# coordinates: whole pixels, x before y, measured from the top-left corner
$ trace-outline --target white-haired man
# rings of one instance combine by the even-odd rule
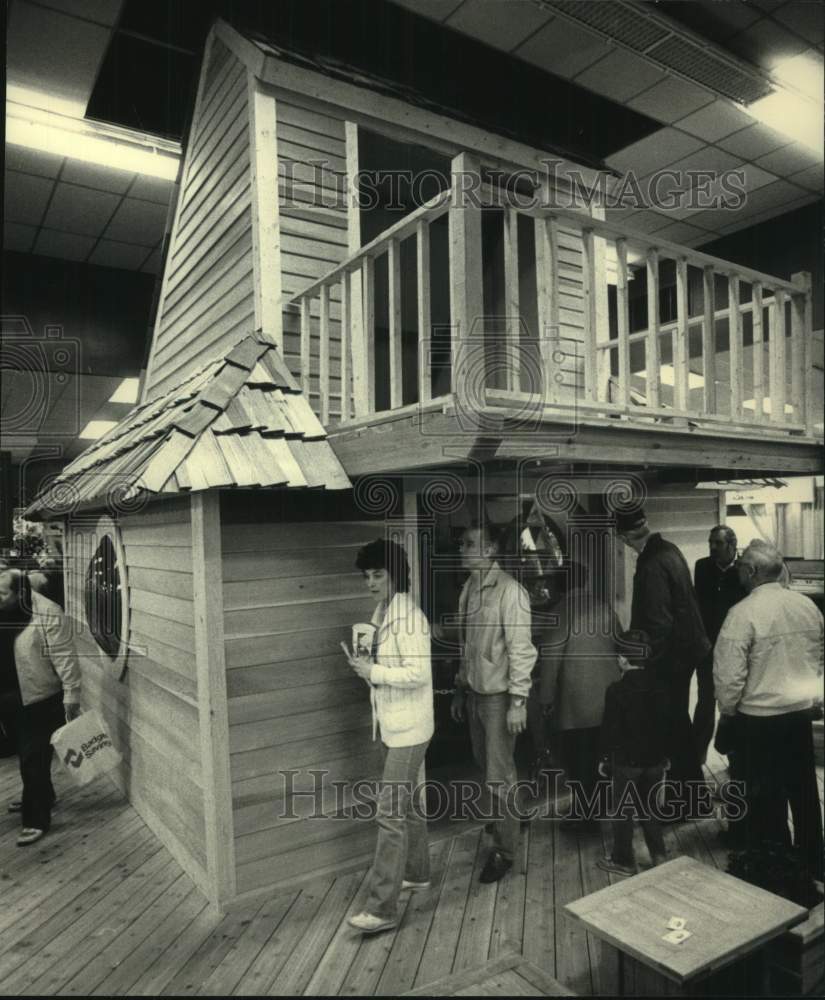
[[[737,566],[741,582],[749,594],[729,611],[717,640],[714,655],[714,687],[721,714],[735,717],[738,768],[745,782],[748,813],[743,821],[746,843],[750,846],[768,842],[790,845],[787,812],[790,804],[794,823],[794,843],[814,878],[823,879],[823,834],[815,767],[811,722],[813,712],[822,701],[823,616],[809,599],[780,585],[784,559],[773,545],[750,545],[742,555]]]

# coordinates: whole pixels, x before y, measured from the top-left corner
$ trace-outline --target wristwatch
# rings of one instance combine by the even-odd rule
[[[522,696],[511,696],[510,701],[511,707],[518,708],[523,708],[526,704],[526,698]]]

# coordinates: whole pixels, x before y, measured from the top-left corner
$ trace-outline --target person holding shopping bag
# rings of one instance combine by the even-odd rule
[[[406,554],[399,544],[379,538],[360,549],[356,562],[377,605],[372,621],[375,627],[371,655],[357,650],[347,656],[355,672],[370,685],[375,738],[377,724],[385,751],[385,762],[377,802],[378,837],[373,865],[369,875],[369,893],[364,911],[349,918],[350,925],[366,934],[393,928],[397,922],[397,901],[402,889],[427,889],[430,884],[427,826],[423,807],[424,759],[434,728],[429,622],[409,593],[410,575]]]
[[[32,590],[26,575],[17,568],[0,572],[0,696],[4,717],[10,722],[19,759],[23,787],[22,800],[11,804],[10,811],[22,813],[22,830],[17,840],[18,846],[26,846],[40,840],[49,829],[55,795],[51,780],[52,747],[49,740],[53,732],[80,714],[81,676],[67,621],[58,605]]]

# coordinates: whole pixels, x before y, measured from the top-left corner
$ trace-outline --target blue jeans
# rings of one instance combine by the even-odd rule
[[[377,800],[377,812],[378,836],[373,864],[369,877],[369,894],[365,911],[386,920],[395,920],[402,879],[417,882],[427,882],[430,876],[426,818],[424,816],[424,760],[429,741],[417,745],[395,748],[387,746],[383,774]],[[412,796],[417,790],[418,798],[414,809]]]
[[[511,788],[518,782],[514,754],[516,737],[508,732],[506,718],[510,698],[508,693],[479,694],[471,690],[468,694],[466,708],[473,755],[483,774],[485,781],[495,783],[492,787],[493,794],[498,800],[498,812],[503,818],[495,822],[493,828],[494,847],[508,860],[512,862],[518,849],[520,837],[520,818],[513,813],[514,797]]]

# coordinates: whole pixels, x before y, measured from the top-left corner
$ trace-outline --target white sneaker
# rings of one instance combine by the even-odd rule
[[[349,925],[366,934],[372,934],[391,929],[396,926],[396,920],[387,920],[365,912],[363,912],[348,918]]]
[[[401,885],[401,891],[407,890],[418,891],[429,889],[431,886],[430,880],[424,881],[410,881],[403,879]]]

